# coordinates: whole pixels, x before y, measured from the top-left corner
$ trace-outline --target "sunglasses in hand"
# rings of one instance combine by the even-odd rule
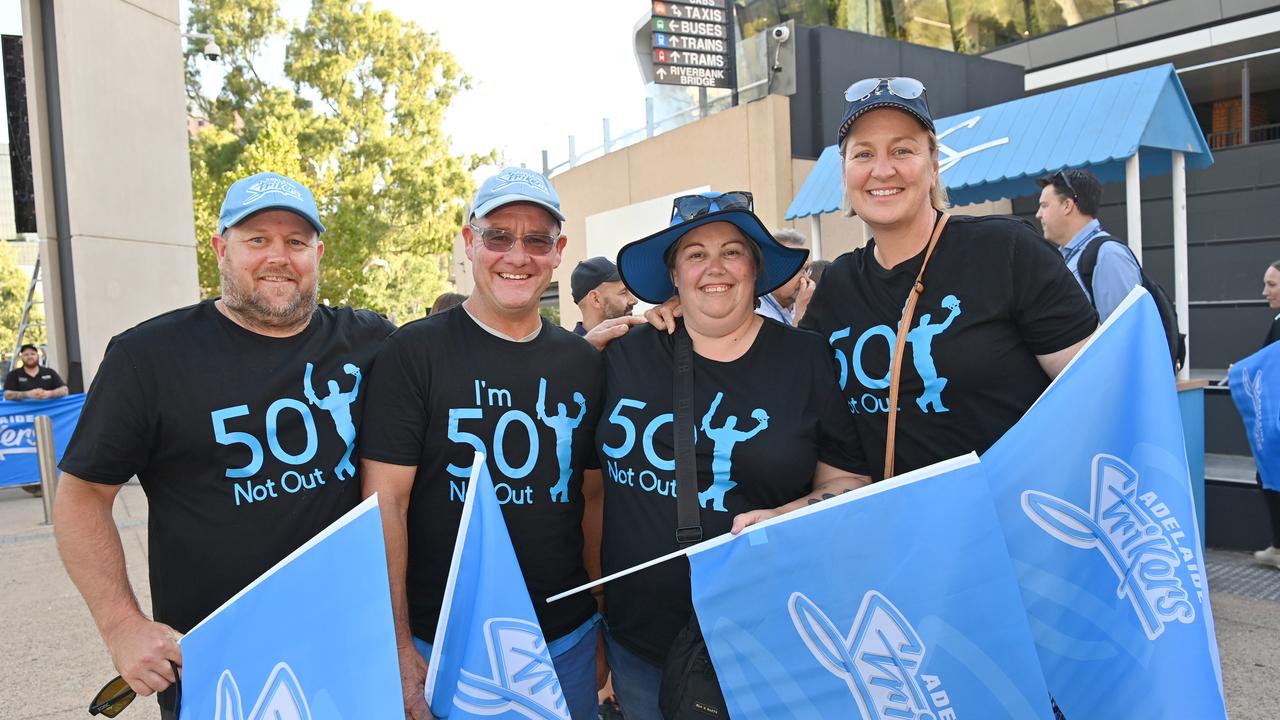
[[[90,715],[95,716],[101,715],[108,718],[114,718],[129,706],[136,697],[136,693],[122,677],[118,675],[101,688],[91,701],[88,711]],[[174,710],[176,718],[181,701],[181,679],[180,672],[176,664],[169,661],[175,677],[174,690]]]

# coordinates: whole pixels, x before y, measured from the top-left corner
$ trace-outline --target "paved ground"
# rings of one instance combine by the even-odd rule
[[[7,720],[26,720],[85,717],[90,696],[115,673],[80,596],[63,571],[50,528],[43,525],[42,502],[17,489],[0,489],[0,715]],[[1255,567],[1244,553],[1210,550],[1207,560],[1228,707],[1232,720],[1271,720],[1280,716],[1280,571]],[[130,576],[145,608],[150,606],[146,570],[146,502],[139,487],[130,484],[123,489],[114,513],[124,541]],[[158,720],[159,713],[152,700],[139,699],[121,716],[123,720]]]

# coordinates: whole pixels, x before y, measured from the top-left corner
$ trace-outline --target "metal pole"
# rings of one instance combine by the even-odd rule
[[[52,423],[50,417],[44,415],[35,417],[36,444],[45,518],[44,525],[52,524],[53,518],[53,506],[58,482]]]
[[[1125,164],[1126,174],[1125,186],[1126,190],[1127,233],[1129,247],[1141,266],[1142,260],[1142,228],[1139,155],[1136,151],[1133,155],[1127,159]]]
[[[654,125],[654,105],[653,98],[646,96],[645,101],[646,129],[646,138],[653,138],[655,130]]]
[[[1172,155],[1172,196],[1175,290],[1175,303],[1178,317],[1179,333],[1188,333],[1189,317],[1188,261],[1188,238],[1187,233],[1185,161],[1183,153],[1175,151]],[[1181,380],[1189,379],[1191,363],[1190,337],[1187,338],[1186,361],[1177,376]]]
[[[610,129],[610,121],[607,117],[602,119],[603,143],[603,153],[606,154],[610,152],[612,148],[612,143]]]
[[[1242,62],[1241,77],[1242,101],[1241,126],[1241,144],[1249,144],[1250,140],[1250,104],[1251,87],[1249,65],[1247,61]]]
[[[822,243],[821,218],[820,214],[810,215],[811,239],[812,245],[811,260],[819,260],[823,258],[822,251]]]
[[[542,173],[544,177],[549,175],[549,156],[548,151],[544,149],[541,151],[542,161]]]
[[[570,135],[568,138],[569,166],[571,168],[575,167],[577,163],[576,144],[576,139],[574,135]]]

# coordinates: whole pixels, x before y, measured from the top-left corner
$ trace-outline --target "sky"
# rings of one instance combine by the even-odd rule
[[[541,169],[541,150],[548,149],[552,166],[568,159],[568,135],[575,135],[578,154],[602,144],[602,118],[609,117],[613,138],[643,126],[645,89],[634,54],[633,32],[638,21],[649,14],[649,0],[559,0],[555,4],[522,0],[371,0],[373,5],[438,34],[442,47],[453,54],[473,82],[473,89],[458,96],[445,121],[455,153],[483,153],[496,148],[505,163]],[[22,34],[19,0],[0,0],[0,34]],[[264,58],[259,71],[281,83],[284,51],[282,45]],[[310,6],[309,0],[280,0],[282,11],[291,22],[302,23]],[[178,0],[184,26],[189,0]],[[205,86],[208,92],[217,93],[216,78]],[[8,142],[4,124],[0,122],[0,141]]]

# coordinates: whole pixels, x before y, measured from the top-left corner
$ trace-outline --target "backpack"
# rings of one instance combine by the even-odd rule
[[[1186,334],[1180,333],[1177,318],[1175,306],[1161,285],[1150,278],[1141,267],[1134,256],[1135,263],[1138,264],[1142,287],[1149,292],[1156,305],[1164,328],[1172,362],[1175,372],[1184,365],[1186,354]],[[1109,234],[1100,234],[1089,242],[1082,251],[1077,269],[1083,282],[1096,309],[1096,303],[1093,299],[1093,276],[1101,246],[1107,242],[1116,242],[1133,255],[1128,246]]]

